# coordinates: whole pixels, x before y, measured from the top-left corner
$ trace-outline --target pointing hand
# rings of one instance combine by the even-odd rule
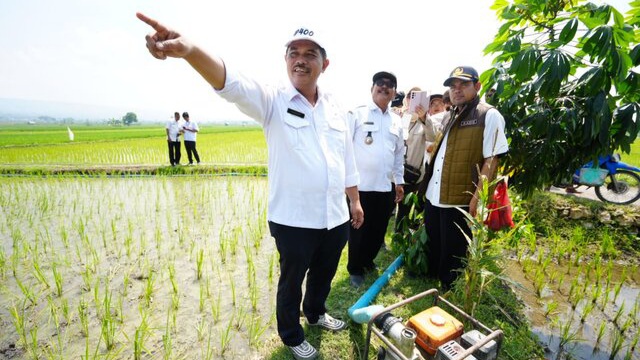
[[[190,53],[193,47],[185,38],[177,32],[172,30],[155,20],[141,13],[136,13],[136,16],[151,27],[156,31],[146,35],[146,45],[150,53],[156,58],[164,60],[168,57],[184,58],[186,56]]]

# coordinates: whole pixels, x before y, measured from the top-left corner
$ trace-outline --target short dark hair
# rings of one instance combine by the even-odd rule
[[[174,112],[174,117],[175,115],[180,116],[180,113],[178,112]]]
[[[189,116],[188,112],[183,112],[182,116],[188,118]]]

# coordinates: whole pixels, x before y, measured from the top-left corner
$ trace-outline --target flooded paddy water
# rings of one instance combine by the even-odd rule
[[[605,360],[640,359],[640,351],[638,347],[640,312],[640,276],[636,258],[635,265],[622,262],[615,262],[600,258],[580,261],[577,265],[570,259],[560,265],[550,262],[539,262],[535,259],[514,258],[506,261],[505,268],[505,276],[513,282],[513,287],[525,306],[525,313],[530,321],[533,332],[545,348],[546,358],[552,360],[569,359],[592,360]]]
[[[275,332],[275,296],[278,274],[277,252],[266,228],[267,188],[266,177],[183,177],[117,178],[0,178],[0,357],[4,359],[41,358],[62,359],[85,358],[126,359],[141,358],[258,359],[260,343]]]

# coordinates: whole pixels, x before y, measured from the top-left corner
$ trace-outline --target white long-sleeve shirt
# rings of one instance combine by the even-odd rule
[[[179,141],[179,132],[182,128],[183,124],[182,120],[169,120],[166,125],[166,129],[168,129],[169,140],[173,142]]]
[[[183,128],[186,129],[193,130],[191,131],[185,130],[184,133],[184,140],[187,141],[196,141],[197,137],[197,133],[199,130],[197,123],[192,120],[188,121],[183,122]]]
[[[318,89],[318,100],[314,107],[290,84],[282,88],[265,86],[227,67],[226,81],[223,89],[216,92],[223,98],[237,105],[239,109],[262,125],[268,148],[269,195],[268,220],[279,224],[296,227],[318,229],[331,229],[348,221],[349,215],[345,194],[345,188],[358,185],[360,178],[356,167],[346,114],[331,95]]]
[[[358,187],[358,191],[367,191],[386,192],[391,191],[391,182],[399,185],[403,184],[404,160],[405,149],[401,118],[389,108],[384,113],[372,100],[368,105],[359,107],[350,112],[350,123],[353,135],[353,144],[357,167],[361,180]],[[371,144],[366,144],[365,139],[370,133],[373,140]]]

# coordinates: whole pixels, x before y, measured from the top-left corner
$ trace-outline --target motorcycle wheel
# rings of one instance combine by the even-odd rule
[[[634,202],[640,198],[640,175],[632,171],[628,170],[620,169],[613,175],[608,175],[602,185],[595,188],[596,196],[602,201],[617,204],[629,204]]]

